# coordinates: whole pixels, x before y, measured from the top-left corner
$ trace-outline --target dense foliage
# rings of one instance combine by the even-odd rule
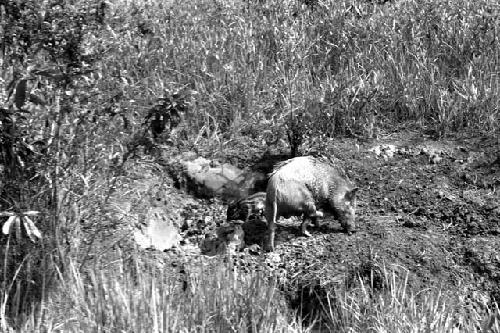
[[[500,8],[494,0],[299,1],[193,1],[181,2],[115,0],[111,1],[93,0],[0,0],[0,211],[19,217],[11,232],[2,234],[1,328],[5,329],[7,317],[23,319],[20,313],[31,313],[33,300],[47,298],[46,289],[56,280],[83,283],[90,255],[100,232],[114,223],[105,208],[124,163],[142,148],[151,155],[158,143],[185,149],[220,147],[245,139],[269,146],[287,140],[293,155],[321,149],[328,138],[336,136],[371,138],[406,127],[430,131],[437,137],[468,130],[490,134],[498,132],[500,89]],[[283,321],[275,312],[256,312],[266,329]],[[270,288],[252,296],[251,301],[260,302],[276,289],[260,276],[248,283],[263,283]],[[40,212],[34,220],[44,237],[35,243],[33,227],[26,219],[30,211]],[[71,301],[100,305],[105,291],[93,298]],[[156,280],[150,277],[143,279],[152,291]],[[107,280],[101,288],[120,289]],[[280,303],[278,298],[270,298],[268,306]],[[128,281],[122,282],[128,292],[133,289]],[[239,293],[238,283],[231,292]],[[226,279],[217,275],[214,281]]]

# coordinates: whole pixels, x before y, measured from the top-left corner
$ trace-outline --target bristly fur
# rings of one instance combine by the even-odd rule
[[[304,235],[311,236],[306,229],[309,218],[317,225],[317,218],[325,212],[331,213],[339,221],[346,232],[350,233],[355,230],[355,215],[356,195],[358,188],[353,185],[342,168],[331,160],[325,157],[301,156],[278,163],[271,174],[267,187],[266,206],[266,217],[269,229],[268,249],[273,250],[274,246],[275,223],[279,217],[303,216],[301,230]]]
[[[307,158],[310,162],[316,166],[316,165],[321,164],[327,164],[335,168],[340,172],[343,173],[343,176],[346,176],[345,172],[341,167],[340,169],[338,165],[331,157],[323,155],[320,155],[316,156],[302,156],[303,158]],[[272,177],[276,172],[277,171],[293,161],[294,161],[295,158],[291,158],[277,163],[274,166],[272,172],[268,173],[268,178]]]

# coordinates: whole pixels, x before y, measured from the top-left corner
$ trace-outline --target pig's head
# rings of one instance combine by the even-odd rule
[[[344,195],[340,200],[339,204],[336,208],[337,217],[342,227],[346,233],[350,234],[356,230],[355,216],[356,202],[356,195],[359,188],[355,187],[357,188],[351,189],[346,191]]]

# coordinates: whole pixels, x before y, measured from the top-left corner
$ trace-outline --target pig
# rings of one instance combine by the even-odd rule
[[[228,205],[227,214],[227,220],[242,220],[248,222],[251,217],[258,218],[263,218],[265,208],[266,192],[257,192],[247,197],[231,203]]]
[[[338,220],[345,231],[349,234],[355,231],[355,212],[357,187],[352,184],[343,170],[335,165],[328,159],[310,156],[303,156],[290,159],[277,164],[270,176],[266,192],[266,205],[265,214],[268,225],[268,232],[266,246],[267,251],[274,251],[275,224],[281,215],[286,218],[293,216],[302,216],[301,233],[306,236],[311,236],[307,229],[309,219],[318,226],[317,218],[323,216],[323,212],[332,214]]]

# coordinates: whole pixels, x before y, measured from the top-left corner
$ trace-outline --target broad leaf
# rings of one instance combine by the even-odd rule
[[[26,216],[23,217],[24,226],[26,230],[28,236],[31,241],[34,242],[36,241],[35,237],[39,239],[43,238],[42,237],[41,233],[37,227],[35,225],[31,219]]]
[[[2,228],[2,233],[6,235],[7,235],[11,232],[10,231],[12,224],[16,218],[16,216],[10,216],[6,222],[4,224]]]

